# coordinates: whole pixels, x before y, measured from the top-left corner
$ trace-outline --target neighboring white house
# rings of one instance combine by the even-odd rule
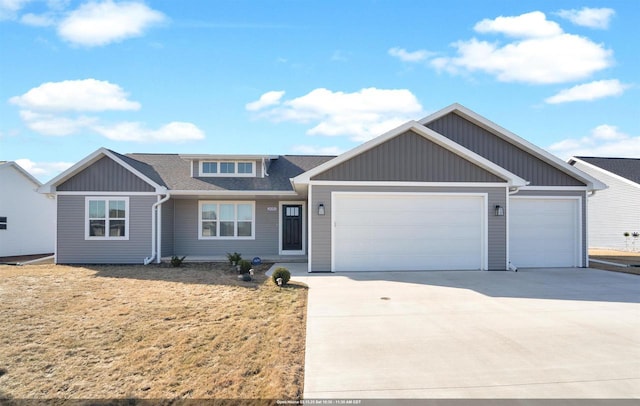
[[[633,237],[632,233],[640,233],[640,159],[628,158],[573,157],[569,160],[570,164],[594,177],[607,185],[608,189],[597,192],[588,199],[588,235],[590,248],[606,248],[631,251],[640,251],[640,237]],[[632,235],[625,238],[624,233],[628,233]]]
[[[0,162],[0,184],[2,188],[0,195],[0,257],[50,253],[54,253],[56,205],[55,199],[37,192],[37,188],[41,186],[40,182],[14,162]]]

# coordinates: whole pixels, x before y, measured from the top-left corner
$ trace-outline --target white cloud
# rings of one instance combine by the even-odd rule
[[[255,111],[271,106],[279,104],[282,97],[285,93],[284,91],[272,91],[265,93],[256,101],[246,104],[245,108],[249,111]]]
[[[100,134],[112,140],[119,141],[152,142],[183,142],[204,139],[205,135],[198,127],[191,123],[185,122],[172,122],[163,126],[156,130],[146,128],[142,123],[136,122],[123,122],[110,126],[94,126],[93,129]]]
[[[410,52],[405,49],[397,47],[395,47],[388,50],[388,54],[399,59],[404,62],[417,62],[424,61],[435,54],[426,50],[418,50]]]
[[[324,147],[308,145],[296,145],[291,148],[296,153],[308,155],[326,155],[330,156],[339,155],[345,151],[342,148],[335,146]]]
[[[20,22],[27,25],[38,27],[45,27],[55,25],[56,22],[54,17],[49,14],[42,14],[38,15],[31,13],[26,13],[20,18]]]
[[[28,110],[23,110],[19,112],[21,117],[29,129],[44,135],[55,136],[64,136],[76,133],[96,123],[98,119],[94,117],[81,116],[79,117],[69,117],[47,113],[39,113]]]
[[[27,109],[43,111],[95,111],[118,110],[140,110],[140,103],[128,100],[128,96],[120,86],[106,81],[101,81],[94,79],[85,79],[83,80],[70,80],[59,82],[48,82],[30,90],[21,96],[12,97],[9,101],[14,104]]]
[[[572,156],[592,156],[615,157],[636,157],[640,156],[640,136],[631,136],[621,131],[615,126],[604,124],[593,129],[590,135],[577,139],[568,139],[552,144],[548,149],[565,160]]]
[[[474,27],[475,31],[481,33],[501,33],[513,37],[531,38],[538,37],[546,37],[559,35],[563,32],[559,25],[552,21],[548,21],[544,13],[537,11],[515,16],[500,16],[494,19],[485,19],[477,23]]]
[[[519,82],[539,84],[562,83],[583,79],[612,65],[612,51],[581,36],[565,33],[560,30],[553,35],[552,23],[543,18],[545,14],[540,13],[535,15],[533,20],[538,21],[538,29],[532,23],[519,28],[512,23],[527,14],[514,17],[500,17],[494,20],[484,20],[476,25],[476,29],[523,37],[524,38],[503,44],[479,40],[475,38],[459,41],[453,44],[457,51],[457,56],[431,59],[431,65],[438,70],[443,70],[453,74],[478,71],[493,75],[501,82]]]
[[[121,2],[117,3],[111,0],[101,2],[91,1],[82,5],[77,9],[69,13],[60,23],[58,27],[58,33],[61,38],[73,44],[90,47],[106,45],[113,42],[119,42],[128,38],[141,36],[149,27],[167,21],[163,13],[152,9],[140,2]]]
[[[409,120],[414,119],[422,113],[422,107],[415,96],[407,89],[388,89],[366,88],[353,93],[335,92],[322,88],[317,88],[303,96],[282,102],[278,105],[255,111],[262,117],[277,122],[311,123],[313,127],[306,131],[308,135],[338,136],[348,136],[357,141],[368,140],[389,130]]]
[[[590,101],[606,97],[619,96],[630,86],[622,84],[618,79],[613,79],[611,80],[602,80],[575,86],[568,89],[564,89],[555,95],[545,99],[545,103],[554,104],[577,101]]]
[[[40,180],[52,178],[74,165],[70,162],[35,162],[26,158],[14,160],[15,162],[32,175]]]
[[[608,29],[611,18],[615,15],[615,10],[608,8],[591,8],[585,7],[579,10],[575,9],[567,10],[561,10],[554,14],[556,14],[561,17],[568,20],[577,25],[597,29]]]
[[[15,19],[19,11],[28,3],[33,0],[0,0],[0,20],[8,20]]]

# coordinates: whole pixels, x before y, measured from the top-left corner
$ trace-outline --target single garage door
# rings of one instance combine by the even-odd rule
[[[517,267],[568,267],[581,266],[580,201],[580,199],[511,197],[509,205],[509,246],[511,263]]]
[[[486,247],[486,212],[484,195],[458,195],[398,193],[393,194],[373,193],[337,193],[333,195],[333,257],[333,271],[442,270],[472,270],[485,269]]]

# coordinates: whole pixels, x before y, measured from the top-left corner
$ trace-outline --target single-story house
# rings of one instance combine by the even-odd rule
[[[0,257],[22,256],[54,253],[55,218],[56,208],[55,200],[45,195],[40,194],[37,190],[42,184],[16,162],[10,161],[8,162],[0,162],[0,184],[3,190],[0,194]]]
[[[587,157],[580,156],[569,159],[570,164],[606,184],[608,188],[594,194],[588,201],[588,211],[589,215],[588,224],[589,247],[622,250],[640,250],[640,238],[633,237],[633,233],[640,233],[640,159],[634,158],[621,158]],[[625,237],[624,233],[629,233],[629,237]]]
[[[588,265],[586,217],[587,195],[606,186],[567,163],[459,104],[453,104],[419,121],[411,121],[338,156],[175,154],[121,154],[101,148],[40,188],[43,193],[56,194],[58,208],[56,258],[57,263],[146,263],[175,255],[197,258],[216,258],[237,250],[247,257],[299,256],[308,259],[309,272],[408,270],[506,270],[510,263],[517,267],[583,267]]]

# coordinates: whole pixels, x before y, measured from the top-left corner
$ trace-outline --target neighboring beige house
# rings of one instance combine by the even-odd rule
[[[56,203],[54,198],[38,193],[37,190],[42,184],[16,163],[0,161],[0,184],[2,188],[0,195],[0,257],[53,253],[55,244],[55,231]]]
[[[632,237],[633,233],[640,233],[640,159],[630,158],[573,157],[569,160],[570,164],[606,184],[608,189],[596,192],[593,196],[588,198],[588,235],[590,248],[605,248],[632,251],[640,251],[640,237]],[[632,235],[628,237],[623,236],[625,232]]]

